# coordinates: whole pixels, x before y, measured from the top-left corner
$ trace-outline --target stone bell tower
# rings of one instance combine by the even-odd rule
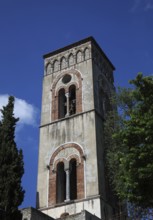
[[[104,151],[103,128],[103,123],[105,119],[106,113],[110,107],[109,98],[112,91],[114,91],[113,78],[114,67],[102,50],[93,38],[90,37],[50,53],[44,55],[44,71],[43,86],[42,105],[40,133],[39,158],[37,192],[37,208],[46,214],[56,219],[66,215],[72,215],[80,212],[86,210],[101,219],[108,219],[112,216],[115,209],[114,203],[111,199],[111,193],[108,186],[104,166]]]

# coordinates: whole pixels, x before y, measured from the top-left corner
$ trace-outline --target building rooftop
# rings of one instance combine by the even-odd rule
[[[90,42],[96,46],[100,52],[106,59],[112,67],[114,71],[115,69],[115,67],[114,66],[103,51],[96,41],[91,35],[90,37],[88,37],[79,41],[76,42],[64,47],[51,52],[44,55],[43,56],[44,59],[55,55],[59,53],[63,52],[72,48],[88,42]]]

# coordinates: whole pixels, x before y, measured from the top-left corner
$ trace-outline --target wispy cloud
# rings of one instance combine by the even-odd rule
[[[146,11],[153,10],[153,0],[134,0],[134,2],[130,10],[130,11],[134,13],[135,12],[141,10],[142,11]]]
[[[144,10],[146,11],[151,10],[153,10],[153,2],[152,1],[148,1],[145,6]]]
[[[15,97],[14,113],[15,117],[19,117],[19,119],[20,119],[18,123],[20,127],[27,125],[36,126],[37,124],[38,109],[34,106],[26,102],[25,100],[21,99]],[[0,95],[0,109],[4,106],[6,106],[8,102],[8,97],[10,97],[6,94],[2,95]],[[0,114],[0,120],[1,118],[1,112]]]
[[[140,5],[142,0],[134,0],[134,2],[130,11],[133,12],[134,12],[138,9]]]

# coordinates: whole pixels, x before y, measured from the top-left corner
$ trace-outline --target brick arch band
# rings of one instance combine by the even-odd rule
[[[56,204],[56,191],[57,171],[56,173],[58,163],[63,162],[64,164],[64,168],[65,170],[68,169],[69,163],[72,159],[75,159],[76,160],[76,164],[77,182],[76,181],[77,189],[77,199],[81,199],[84,198],[84,156],[83,151],[80,146],[74,143],[68,143],[66,144],[61,146],[55,150],[51,157],[50,161],[49,180],[49,189],[48,202],[49,206],[52,206]]]
[[[70,91],[69,90],[70,86],[74,85],[78,91],[79,87],[79,86],[77,82],[72,82],[67,85],[69,86],[65,86],[63,85],[57,88],[57,91],[55,88],[55,97],[58,96],[59,91],[60,91],[63,87],[66,93]]]
[[[58,119],[58,113],[59,109],[58,102],[59,97],[58,96],[59,93],[55,91],[59,91],[59,89],[58,87],[57,89],[57,84],[60,79],[65,75],[67,74],[72,75],[70,74],[76,75],[77,79],[77,82],[73,81],[68,84],[68,87],[72,86],[70,85],[75,85],[76,87],[76,113],[78,113],[82,112],[82,78],[80,72],[76,70],[72,69],[72,70],[65,71],[60,74],[54,81],[52,85],[52,90],[51,88],[52,94],[52,105],[51,116],[51,120],[53,121]],[[64,88],[65,92],[69,91],[68,90],[64,84],[60,88]]]

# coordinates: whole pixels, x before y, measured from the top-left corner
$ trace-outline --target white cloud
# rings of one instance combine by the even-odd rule
[[[19,119],[20,119],[18,123],[20,126],[27,125],[35,126],[37,125],[37,121],[38,109],[34,106],[28,103],[24,100],[17,98],[15,98],[14,113],[15,117],[19,117]],[[10,97],[6,94],[2,95],[0,95],[0,109],[2,109],[2,107],[7,105],[8,101],[8,97]],[[0,114],[0,120],[1,118],[1,112]]]

